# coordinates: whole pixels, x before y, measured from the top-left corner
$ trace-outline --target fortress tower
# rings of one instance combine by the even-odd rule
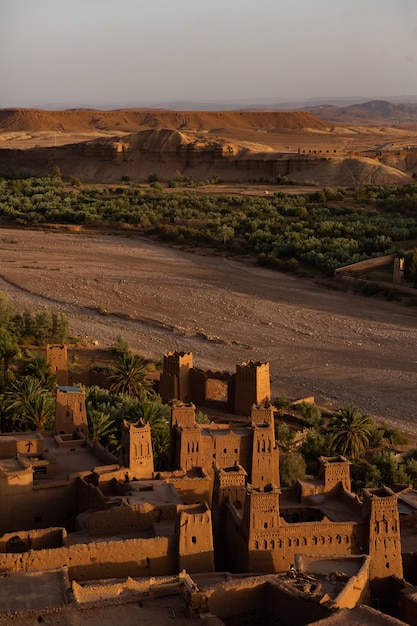
[[[230,501],[237,510],[243,510],[246,492],[246,486],[247,474],[243,467],[236,463],[235,466],[223,468],[216,465],[214,469],[214,478],[212,504],[213,527],[217,526],[219,512],[222,506],[226,501]]]
[[[177,529],[179,546],[178,550],[179,560],[179,571],[185,569],[194,573],[203,572],[214,572],[214,555],[212,533],[211,513],[210,509],[206,503],[202,503],[195,505],[184,505],[180,506]]]
[[[74,434],[76,430],[81,431],[86,438],[88,435],[88,426],[85,399],[85,390],[77,386],[59,386],[56,392],[55,433],[64,434]]]
[[[64,344],[48,344],[46,347],[46,358],[51,364],[51,370],[53,374],[57,374],[57,379],[58,385],[64,386],[68,385],[68,365],[67,346]]]
[[[277,532],[280,526],[279,503],[279,489],[273,488],[265,489],[248,489],[245,502],[243,521],[242,525],[243,535],[246,541],[248,562],[239,564],[246,567],[246,571],[254,572],[259,571],[265,572],[271,570],[271,564],[268,552],[277,536]]]
[[[379,595],[390,592],[390,584],[389,577],[395,575],[402,579],[403,573],[401,550],[400,527],[397,497],[390,489],[383,488],[369,489],[365,490],[364,495],[365,512],[369,515],[369,544],[368,553],[370,557],[370,569],[371,595]]]
[[[163,370],[160,379],[160,387],[159,392],[164,402],[168,402],[173,399],[177,399],[183,402],[190,402],[190,391],[189,372],[193,365],[192,352],[179,352],[173,351],[164,356],[163,361]]]
[[[335,457],[319,457],[320,466],[319,477],[323,482],[324,493],[328,493],[334,490],[340,483],[346,491],[351,492],[350,463],[344,456],[337,456]]]
[[[275,437],[273,410],[272,405],[253,405],[251,415],[251,420],[253,431],[252,458],[252,462],[250,482],[253,487],[262,489],[268,485],[279,486],[279,452]]]
[[[170,429],[171,434],[170,439],[170,444],[169,467],[173,470],[179,468],[187,470],[197,466],[201,466],[201,431],[195,420],[195,406],[191,403],[184,403],[174,399],[170,404],[171,406]]]
[[[134,479],[148,479],[152,478],[154,469],[151,433],[150,425],[143,422],[143,419],[133,424],[124,421],[122,430],[121,443],[120,464],[125,467],[129,468],[129,472]]]
[[[235,414],[240,415],[249,415],[253,404],[257,405],[270,401],[270,384],[269,363],[264,363],[248,361],[236,366],[235,401]]]

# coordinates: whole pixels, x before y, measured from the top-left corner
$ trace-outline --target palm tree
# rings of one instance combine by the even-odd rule
[[[11,412],[13,421],[17,422],[22,426],[35,426],[37,430],[42,430],[46,424],[47,420],[52,418],[54,414],[54,401],[50,393],[41,384],[36,378],[27,376],[22,379],[13,381],[5,394],[9,411]],[[39,399],[44,397],[46,399]]]
[[[36,356],[31,355],[24,368],[24,373],[29,376],[36,378],[40,382],[42,386],[52,391],[56,386],[58,378],[57,374],[52,373],[51,362],[44,356],[34,355]]]
[[[332,444],[336,452],[351,458],[357,458],[362,455],[369,444],[369,440],[374,424],[373,419],[367,415],[362,415],[356,407],[348,406],[342,408],[338,414],[335,414],[329,423],[328,430],[330,434]]]
[[[89,434],[92,441],[98,441],[104,438],[108,438],[115,434],[116,428],[113,420],[109,413],[98,410],[92,409],[88,412],[89,426]]]
[[[120,356],[118,364],[112,369],[112,373],[108,376],[111,383],[110,387],[111,391],[118,393],[126,393],[131,397],[140,396],[149,393],[152,389],[152,382],[146,376],[147,372],[146,367],[142,359],[138,356],[130,352],[126,352]]]
[[[25,420],[29,425],[34,426],[37,431],[42,431],[47,430],[53,427],[55,412],[55,402],[53,397],[48,394],[41,394],[43,395],[34,396],[31,400],[26,409]]]

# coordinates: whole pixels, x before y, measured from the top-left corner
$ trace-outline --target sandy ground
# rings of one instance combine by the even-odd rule
[[[234,371],[236,364],[249,360],[270,361],[273,395],[287,394],[291,399],[313,394],[318,402],[337,408],[344,405],[356,405],[363,411],[401,426],[405,431],[416,436],[417,379],[417,336],[416,309],[395,303],[325,289],[315,283],[230,259],[189,253],[136,237],[64,232],[0,229],[0,287],[18,311],[28,306],[33,312],[49,308],[64,312],[70,317],[72,333],[83,339],[97,340],[100,346],[110,346],[121,333],[131,347],[147,357],[159,358],[170,349],[192,351],[196,367]]]

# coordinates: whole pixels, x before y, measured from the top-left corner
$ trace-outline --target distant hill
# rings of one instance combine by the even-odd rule
[[[193,112],[150,109],[125,109],[108,111],[80,109],[63,111],[49,111],[34,109],[1,109],[0,114],[0,132],[23,132],[58,131],[72,133],[95,130],[121,132],[133,132],[146,129],[162,128],[176,130],[208,131],[229,129],[288,130],[299,130],[307,128],[317,130],[325,130],[328,126],[324,121],[305,111],[299,112],[283,111]]]
[[[395,103],[384,100],[373,100],[368,102],[341,107],[330,105],[322,105],[307,108],[308,112],[319,118],[338,124],[354,124],[361,125],[398,124],[417,123],[417,104],[409,104]]]

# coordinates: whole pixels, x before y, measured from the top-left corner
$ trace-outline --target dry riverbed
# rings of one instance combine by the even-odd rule
[[[417,404],[417,309],[399,304],[326,289],[312,282],[222,257],[189,253],[138,237],[42,230],[2,229],[0,233],[0,288],[17,310],[39,311],[48,308],[66,313],[70,317],[72,334],[105,347],[112,345],[118,335],[122,335],[133,348],[145,356],[159,358],[166,352],[173,349],[193,352],[195,366],[208,369],[233,371],[237,362],[251,360],[270,361],[273,396],[285,394],[291,398],[314,395],[317,402],[337,408],[343,405],[356,405],[363,411],[401,426],[404,431],[417,436],[416,408]]]

